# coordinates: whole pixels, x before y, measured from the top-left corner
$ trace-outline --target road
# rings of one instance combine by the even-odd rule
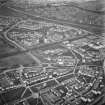
[[[67,22],[67,21],[58,20],[58,19],[55,20],[55,19],[51,19],[46,17],[43,17],[39,15],[35,15],[30,13],[28,13],[24,11],[18,10],[16,9],[11,7],[6,7],[11,10],[20,13],[20,14],[23,14],[28,16],[37,20],[44,20],[44,21],[49,21],[49,22],[52,22],[56,24],[61,24],[61,25],[72,26],[78,28],[84,29],[84,30],[89,31],[91,33],[91,32],[94,33],[94,30],[96,30],[98,35],[98,31],[104,32],[104,30],[103,27],[97,26],[97,25],[94,25],[92,26],[92,25],[88,25],[86,24],[85,26],[84,24],[80,24],[80,23]],[[99,30],[97,31],[97,30]],[[99,33],[100,33],[100,32]]]
[[[68,41],[66,40],[72,41],[77,40],[82,38],[86,38],[85,37],[90,35],[86,35],[78,38],[70,39],[66,39],[58,42],[47,44],[38,45],[32,48],[26,50],[26,49],[22,51],[11,53],[4,55],[0,56],[0,60],[1,59],[12,56],[18,55],[24,53],[28,53],[28,52],[37,50],[42,48],[47,47],[47,48],[54,45],[54,46],[57,45],[58,45],[64,41]],[[4,34],[6,40],[12,43],[16,46],[17,45],[18,47],[18,44],[17,43],[13,41],[8,38],[7,34]],[[21,47],[20,44],[19,46]],[[36,55],[37,55],[37,54],[36,53]]]
[[[38,64],[41,65],[42,65],[42,63],[37,57],[37,53],[35,57],[35,53],[34,56],[30,51],[34,50],[35,52],[35,49],[39,49],[44,47],[48,47],[53,45],[57,45],[64,41],[69,40],[67,39],[59,42],[47,44],[36,46],[34,47],[36,48],[28,49],[28,50],[23,47],[14,41],[8,38],[7,33],[12,29],[20,23],[25,21],[24,20],[22,21],[21,21],[17,23],[4,32],[4,35],[5,39],[20,49],[21,49],[21,52],[17,52],[10,54],[2,56],[0,58],[3,59],[3,58],[12,56],[23,53],[27,53],[34,61],[35,59],[35,63],[37,61]],[[38,16],[39,17],[35,16],[34,16],[25,12],[18,10],[17,10],[13,8],[8,7],[8,9],[12,10],[11,9],[14,11],[25,14],[26,15],[31,16],[38,19],[35,20],[39,19],[42,19],[43,20],[43,18]],[[44,20],[51,21],[49,22],[54,22],[55,24],[55,22],[60,24],[67,25],[68,25],[68,23],[67,22],[57,21],[59,20],[54,20],[46,18],[44,18]],[[69,23],[69,27],[70,26],[74,26],[73,27],[75,26],[79,28],[80,28],[80,24]],[[77,40],[85,37],[87,36],[84,36],[79,38],[70,39],[70,41]],[[88,31],[88,33],[93,34],[92,32]],[[85,26],[87,27],[86,24]],[[88,36],[90,35],[86,35]],[[83,26],[82,27],[83,29]]]
[[[17,47],[22,51],[26,51],[26,49],[14,41],[8,38],[7,33],[16,26],[20,23],[24,21],[21,21],[17,23],[9,28],[9,29],[4,32],[4,35],[5,39]],[[30,52],[27,52],[27,56],[28,54],[34,61],[38,63],[38,65],[41,65],[42,64],[40,60]]]
[[[17,25],[22,22],[25,22],[24,21],[24,20],[17,23],[4,32],[4,35],[5,39],[20,49],[21,49],[21,52],[12,53],[11,56],[18,54],[25,53],[27,53],[31,58],[35,60],[35,63],[37,61],[40,65],[41,63],[41,61],[37,58],[37,54],[36,56],[31,53],[30,51],[43,48],[44,47],[49,47],[53,45],[57,45],[64,41],[68,40],[69,39],[67,39],[59,42],[47,44],[37,46],[34,48],[30,49],[26,49],[14,41],[9,38],[7,33],[11,30]],[[44,83],[49,81],[54,80],[56,81],[58,85],[62,85],[63,80],[70,79],[73,77],[75,77],[75,71],[77,67],[78,60],[74,52],[73,53],[73,49],[71,49],[74,56],[76,60],[76,63],[74,68],[74,72],[72,73],[67,74],[62,76],[56,77],[58,78],[53,78],[49,80],[42,82]],[[33,95],[30,96],[26,98],[21,100],[21,101],[24,100],[29,99],[29,98],[34,96],[34,94],[34,93],[31,89],[30,87],[32,86],[28,87],[31,91],[31,92]],[[77,40],[83,38],[87,36],[90,36],[88,35],[84,36],[78,38],[70,39],[69,40],[70,41]],[[73,25],[71,26],[76,25],[76,27],[80,27],[79,28],[81,27],[77,24],[75,24],[71,23],[69,24],[70,27],[70,24]],[[5,55],[7,56],[2,56],[1,59],[5,57],[9,57],[11,55]],[[65,22],[63,23],[62,21],[62,24],[67,24]],[[53,20],[51,20],[55,22],[57,21]],[[90,32],[88,32],[91,34],[94,34]],[[82,96],[82,95],[78,93],[78,94]],[[20,101],[19,99],[18,101]]]
[[[17,47],[19,47],[22,51],[21,52],[17,52],[10,54],[1,56],[0,58],[3,59],[5,57],[13,56],[19,54],[24,53],[28,53],[33,59],[39,61],[37,62],[42,63],[36,58],[38,57],[34,57],[29,51],[36,50],[34,49],[39,49],[43,47],[48,47],[54,45],[56,45],[64,41],[68,40],[68,39],[60,41],[60,42],[53,43],[47,44],[36,46],[34,48],[30,49],[27,50],[14,41],[12,41],[12,40],[8,38],[7,33],[17,25],[22,22],[23,22],[25,21],[21,21],[11,27],[5,32],[4,31],[4,35],[5,39]],[[80,25],[79,24],[69,23],[69,24],[66,22],[59,21],[46,18],[44,18],[44,20],[56,23],[66,25],[73,26],[74,28],[74,26],[78,28],[80,28]],[[12,11],[10,10],[17,12],[27,15],[30,17],[30,16],[34,17],[34,19],[38,20],[42,19],[43,21],[43,18],[38,16],[39,17],[31,15],[27,13],[21,11],[8,7],[9,10]],[[70,39],[70,41],[77,40],[85,37],[87,36],[84,36],[79,38]],[[93,34],[93,33],[87,30],[88,33]],[[90,35],[86,35],[88,36]],[[83,29],[83,26],[82,27]]]

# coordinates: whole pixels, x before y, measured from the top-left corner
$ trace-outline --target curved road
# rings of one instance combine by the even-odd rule
[[[26,49],[14,41],[8,38],[7,33],[17,25],[22,22],[23,22],[25,21],[21,21],[11,27],[7,30],[4,32],[4,35],[5,39],[11,43],[19,48],[20,50],[25,51],[26,51]],[[27,52],[27,56],[28,54],[34,61],[38,63],[38,65],[41,65],[41,61],[35,56],[30,52]]]
[[[10,7],[5,7],[7,8],[18,13],[26,15],[33,18],[37,20],[42,20],[46,21],[53,22],[56,24],[59,24],[68,26],[72,26],[78,28],[85,29],[83,30],[89,31],[93,33],[95,29],[96,30],[98,35],[100,32],[98,33],[97,29],[98,30],[102,32],[104,32],[105,31],[102,27],[95,25],[91,25],[87,24],[89,25],[86,24],[86,25],[78,23],[69,22],[56,19],[55,21],[55,19],[51,19],[46,17],[43,17],[39,15],[35,15],[30,13],[28,13],[24,11],[18,10],[14,8]]]

